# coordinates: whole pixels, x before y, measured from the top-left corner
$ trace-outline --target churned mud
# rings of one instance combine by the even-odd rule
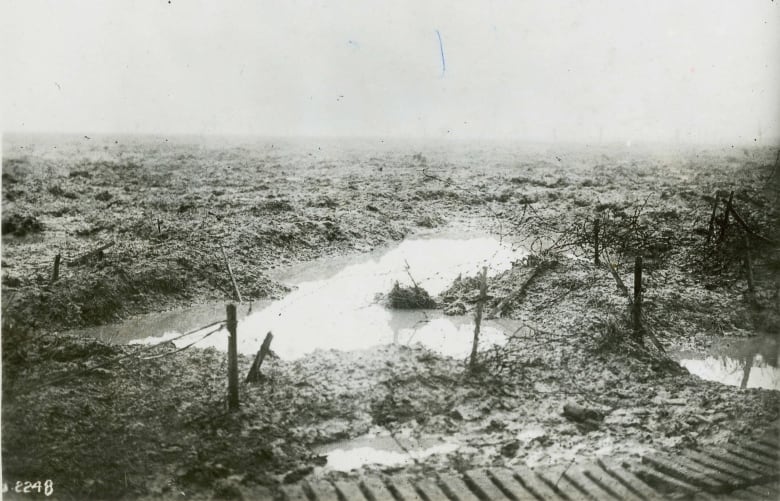
[[[368,468],[425,475],[433,471],[519,463],[541,467],[601,456],[632,458],[650,450],[675,450],[760,433],[780,418],[780,385],[775,376],[779,324],[778,185],[773,151],[693,148],[666,153],[620,148],[490,144],[185,139],[104,137],[91,139],[5,137],[3,147],[2,212],[3,482],[51,480],[59,498],[274,498],[280,484],[309,476],[353,476]],[[242,297],[239,335],[259,340],[239,356],[242,381],[267,330],[275,334],[259,383],[240,385],[241,410],[227,412],[224,329],[196,344],[168,338],[223,319],[224,304],[235,299],[223,249]],[[734,371],[770,369],[760,386],[703,380],[676,363],[725,353],[720,347],[737,337],[767,340],[734,354]],[[452,237],[495,241],[495,251],[480,257],[476,246],[463,253],[469,266],[431,274],[437,262],[415,261],[414,242]],[[635,255],[644,257],[642,343],[633,334],[626,297],[614,276],[631,289]],[[474,365],[467,361],[477,302],[483,301],[482,338]],[[594,410],[600,418],[579,422],[562,415],[567,403]],[[426,304],[409,304],[399,290],[425,289]],[[594,264],[594,220],[601,223],[601,263]],[[732,203],[745,225],[724,218],[724,205],[733,190]],[[748,288],[745,261],[747,227],[754,290]],[[481,297],[477,272],[488,266],[487,297]],[[331,309],[312,322],[318,293]],[[387,277],[376,265],[397,252]],[[397,311],[390,306],[426,306],[427,310]],[[708,230],[716,195],[718,202],[712,233]],[[56,254],[61,262],[57,279],[51,277]]]

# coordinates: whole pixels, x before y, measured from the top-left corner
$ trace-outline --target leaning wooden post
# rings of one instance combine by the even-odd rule
[[[599,267],[600,263],[600,258],[599,253],[600,255],[599,242],[600,224],[600,220],[598,217],[594,222],[594,264]]]
[[[227,271],[228,271],[236,298],[239,303],[242,303],[243,301],[235,280],[228,258],[225,252],[224,248],[220,243],[220,247],[226,267]]]
[[[273,338],[273,334],[269,331],[266,336],[265,340],[264,340],[248,373],[245,381],[248,383],[259,381],[261,376],[260,369],[264,360],[270,350],[270,344]]]
[[[228,345],[228,406],[229,410],[233,411],[237,410],[239,406],[238,383],[237,343],[237,330],[236,307],[234,304],[228,304],[226,308],[227,312],[227,327],[229,332]]]
[[[756,300],[755,295],[755,286],[754,281],[752,261],[750,245],[750,240],[748,235],[745,231],[744,237],[745,251],[745,259],[746,275],[750,297],[751,302],[755,304]]]
[[[715,218],[720,198],[720,194],[716,192],[715,202],[714,200],[711,216],[709,223],[707,239],[707,244],[709,245],[711,241],[713,235]]]
[[[732,204],[734,192],[735,191],[731,191],[726,207],[719,237],[718,242],[719,244],[724,238],[725,234],[728,224],[729,218],[732,208]]]
[[[59,277],[59,270],[61,258],[61,254],[59,253],[55,256],[51,282],[53,283],[57,281]]]
[[[480,276],[480,294],[477,301],[475,316],[475,325],[472,349],[470,359],[470,370],[474,370],[476,368],[476,364],[478,345],[484,302],[486,298],[487,281],[486,277],[487,271],[487,267],[484,267]]]
[[[634,335],[636,339],[641,341],[642,337],[641,312],[642,302],[642,269],[643,261],[641,256],[637,256],[635,261],[634,276],[634,291],[632,307],[632,320]]]

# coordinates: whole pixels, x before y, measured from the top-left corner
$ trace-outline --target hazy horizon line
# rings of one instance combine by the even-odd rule
[[[285,134],[218,132],[169,132],[77,131],[53,131],[49,130],[27,131],[16,131],[10,130],[0,132],[0,138],[32,136],[55,136],[92,138],[119,137],[199,138],[275,139],[284,140],[346,140],[387,141],[476,142],[500,143],[515,142],[530,144],[559,145],[620,145],[628,147],[646,145],[687,146],[780,147],[780,136],[740,141],[720,140],[650,139],[646,140],[633,138],[593,138],[589,139],[575,138],[561,138],[557,139],[530,137],[441,135],[434,136],[426,135],[369,135]]]

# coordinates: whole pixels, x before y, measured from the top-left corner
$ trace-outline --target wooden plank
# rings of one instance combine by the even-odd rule
[[[477,491],[478,495],[484,499],[495,500],[495,501],[508,499],[506,495],[494,484],[484,471],[480,470],[471,470],[465,473],[465,477],[468,484],[470,484],[473,490]]]
[[[722,499],[722,498],[714,496],[714,495],[701,491],[696,494],[692,497],[693,501],[717,501]]]
[[[532,470],[524,465],[517,465],[513,468],[515,476],[526,489],[542,499],[549,500],[562,499],[561,496],[557,493]]]
[[[764,436],[757,441],[762,444],[775,450],[776,451],[780,451],[780,443],[778,443],[777,437],[771,436]]]
[[[780,452],[777,448],[769,446],[757,441],[743,444],[738,444],[744,447],[764,455],[777,461],[780,457]]]
[[[716,493],[723,492],[727,488],[725,482],[716,481],[705,474],[697,470],[689,468],[680,462],[660,454],[645,455],[642,459],[642,463],[665,474],[683,481],[690,484],[695,485],[708,491]]]
[[[511,471],[503,468],[492,468],[487,472],[494,480],[501,490],[510,498],[517,501],[535,501],[535,496],[524,487],[519,481],[515,479]]]
[[[391,501],[395,498],[381,479],[377,477],[363,477],[360,482],[364,489],[364,492],[370,501]]]
[[[593,499],[600,500],[619,499],[591,478],[585,475],[584,471],[580,466],[573,465],[564,472],[565,478],[590,495]]]
[[[302,488],[301,484],[288,484],[280,486],[286,501],[309,501],[309,499]]]
[[[775,495],[780,493],[780,484],[776,483],[766,484],[751,486],[750,490],[751,489],[762,493],[766,495]]]
[[[729,498],[738,501],[761,501],[766,498],[763,496],[747,490],[736,490],[729,493]]]
[[[455,475],[448,473],[439,474],[439,479],[443,489],[450,498],[459,501],[480,501],[476,494],[474,493],[462,479]]]
[[[316,481],[308,481],[307,483],[311,492],[313,493],[316,501],[340,501],[335,487],[331,484],[323,480],[318,480]]]
[[[345,481],[341,480],[335,482],[335,486],[340,495],[347,501],[365,501],[365,497],[359,487],[357,483],[353,481]]]
[[[641,501],[644,499],[632,491],[598,465],[592,464],[585,467],[579,467],[582,473],[608,490],[612,495],[618,499],[628,501]]]
[[[721,461],[736,465],[745,470],[752,472],[760,477],[760,479],[765,479],[776,473],[776,469],[760,461],[756,462],[737,455],[724,448],[718,447],[712,447],[707,449],[707,453],[716,457]]]
[[[742,478],[729,472],[723,471],[703,463],[695,461],[685,455],[677,454],[672,458],[676,461],[684,465],[692,470],[701,472],[717,482],[722,482],[728,486],[731,490],[745,487],[749,484]]]
[[[780,449],[772,445],[767,444],[759,441],[754,441],[744,445],[747,447],[760,452],[764,454],[768,457],[778,460],[780,459]]]
[[[691,495],[701,492],[701,488],[686,481],[669,475],[661,471],[649,468],[641,464],[633,464],[630,471],[656,490],[666,494],[678,492]]]
[[[682,454],[691,460],[708,466],[715,469],[720,472],[728,473],[741,479],[744,483],[749,484],[757,482],[763,477],[754,471],[742,466],[737,466],[722,460],[718,457],[705,454],[692,450],[685,450]]]
[[[762,499],[775,500],[780,499],[780,486],[775,484],[774,486],[770,485],[760,485],[752,486],[747,490],[761,496],[763,496]]]
[[[428,501],[449,501],[449,499],[437,484],[430,479],[422,479],[416,482],[417,489],[419,490]]]
[[[743,458],[750,461],[755,464],[759,465],[763,465],[764,468],[771,470],[772,471],[767,473],[770,475],[777,472],[777,462],[763,455],[754,452],[743,447],[732,444],[722,444],[720,447],[735,456]]]
[[[658,492],[633,473],[627,470],[616,462],[602,458],[597,461],[600,466],[609,474],[614,478],[636,494],[645,499],[652,500],[659,498],[660,496]]]
[[[397,497],[404,501],[423,501],[423,499],[411,483],[407,477],[393,477],[389,480],[388,485],[389,489],[395,493]]]
[[[565,466],[547,468],[542,472],[537,472],[553,489],[571,501],[583,501],[592,499],[599,501],[597,498],[588,495],[584,493],[564,475]]]

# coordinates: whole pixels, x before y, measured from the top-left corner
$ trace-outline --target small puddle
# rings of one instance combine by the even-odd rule
[[[419,238],[402,241],[398,246],[358,257],[321,260],[295,267],[276,278],[296,288],[279,301],[255,303],[249,313],[247,304],[239,306],[238,348],[241,353],[255,355],[267,332],[272,330],[274,337],[271,347],[282,359],[296,359],[317,349],[357,350],[384,344],[422,344],[442,354],[455,357],[466,357],[470,351],[474,325],[471,315],[447,317],[438,310],[391,310],[377,302],[376,294],[388,292],[396,281],[406,285],[412,284],[409,274],[434,297],[446,289],[459,274],[472,275],[486,265],[490,276],[510,268],[512,263],[528,254],[523,250],[513,250],[510,245],[491,237],[480,236],[472,238]],[[125,323],[103,326],[78,332],[121,343],[156,343],[225,317],[223,303],[136,318]],[[504,321],[483,321],[480,337],[482,347],[506,342],[504,332],[515,328]],[[199,342],[195,346],[226,350],[227,334],[224,330]],[[177,346],[188,345],[203,335],[205,331],[174,341]]]
[[[423,438],[416,440],[414,445],[405,444],[403,439],[397,441],[391,437],[367,435],[355,439],[335,443],[315,449],[316,453],[326,456],[327,460],[326,466],[331,469],[346,472],[360,468],[365,465],[372,465],[386,467],[401,467],[409,465],[433,455],[447,454],[458,449],[458,443],[431,438]]]
[[[762,388],[776,390],[780,390],[780,355],[778,351],[778,336],[758,336],[753,338],[724,338],[713,345],[704,353],[688,351],[678,351],[670,353],[680,364],[694,374],[704,379],[742,388]]]

